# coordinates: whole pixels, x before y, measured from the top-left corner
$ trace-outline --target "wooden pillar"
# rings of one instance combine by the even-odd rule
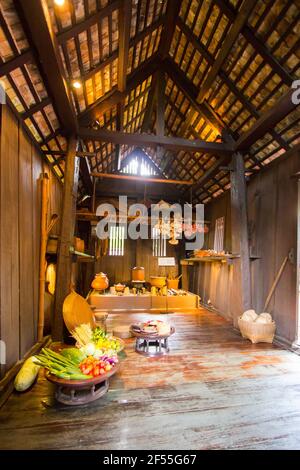
[[[53,339],[57,341],[63,339],[64,326],[62,312],[63,303],[65,298],[69,293],[72,282],[72,257],[70,253],[70,249],[73,245],[73,241],[75,225],[76,206],[79,172],[79,159],[75,156],[77,148],[77,141],[74,137],[70,137],[65,165],[65,171],[62,210],[61,230],[58,250],[57,273],[56,284],[55,307],[54,321],[52,335]]]
[[[232,252],[241,256],[233,261],[233,280],[231,292],[231,307],[233,314],[233,323],[237,327],[237,319],[244,311],[252,307],[251,284],[250,258],[249,245],[248,219],[247,210],[247,192],[245,176],[245,169],[243,156],[241,153],[237,153],[232,156],[231,173],[231,225],[232,247]]]
[[[297,261],[296,265],[297,265],[296,288],[296,297],[297,301],[296,312],[296,328],[295,339],[293,345],[294,348],[300,350],[300,178],[298,178],[298,193],[297,216]]]
[[[156,120],[156,134],[160,136],[165,136],[165,92],[166,84],[165,75],[163,71],[158,71],[158,77],[156,85],[156,101],[157,105]],[[162,157],[164,152],[163,148],[159,146],[157,149],[157,153],[158,161],[160,161]]]

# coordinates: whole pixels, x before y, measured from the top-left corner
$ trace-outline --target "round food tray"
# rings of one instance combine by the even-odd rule
[[[175,327],[170,327],[170,333],[163,335],[139,332],[131,329],[132,334],[136,337],[136,345],[135,349],[137,353],[149,357],[159,357],[168,354],[169,352],[168,338],[175,333]]]
[[[131,328],[130,327],[130,331],[134,337],[139,338],[151,340],[155,340],[161,338],[167,338],[174,334],[175,333],[175,329],[174,327],[170,327],[170,333],[166,334],[161,334],[153,333],[139,332]]]
[[[72,406],[85,404],[96,400],[103,396],[108,391],[109,385],[109,379],[121,368],[119,363],[114,366],[112,370],[104,374],[97,377],[85,380],[68,380],[59,378],[47,371],[44,373],[47,380],[56,385],[55,398],[61,403]]]

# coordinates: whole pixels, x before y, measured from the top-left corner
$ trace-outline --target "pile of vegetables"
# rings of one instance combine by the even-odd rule
[[[77,327],[76,327],[72,334],[77,343],[77,346],[88,356],[93,356],[98,359],[105,354],[112,355],[118,353],[121,349],[121,343],[115,338],[108,336],[102,328],[97,327],[93,330],[89,324],[83,324]]]
[[[91,375],[87,375],[82,373],[80,368],[80,364],[85,357],[81,351],[75,348],[63,350],[61,354],[55,352],[47,348],[43,348],[41,353],[36,356],[36,363],[41,366],[45,368],[52,374],[59,378],[70,380],[84,380],[89,379],[94,377]]]
[[[42,366],[48,370],[52,374],[59,378],[70,380],[84,380],[89,379],[103,375],[111,370],[118,362],[117,356],[112,356],[104,355],[98,358],[98,359],[92,356],[87,356],[81,349],[73,348],[67,348],[62,350],[61,353],[56,353],[50,349],[44,348],[40,354],[35,357],[34,361],[38,366]]]
[[[92,356],[89,356],[81,362],[80,366],[79,366],[82,373],[88,375],[92,375],[93,377],[97,377],[103,375],[107,373],[118,363],[118,359],[116,356],[114,357],[103,356],[101,359],[97,359]]]

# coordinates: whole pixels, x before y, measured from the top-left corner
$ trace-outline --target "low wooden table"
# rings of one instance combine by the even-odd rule
[[[109,386],[109,379],[120,369],[120,364],[116,364],[112,370],[101,376],[85,380],[65,380],[57,377],[46,371],[45,375],[48,380],[56,385],[55,396],[56,400],[61,403],[66,405],[75,406],[87,404],[100,398],[107,393]]]
[[[175,333],[175,327],[170,327],[170,333],[166,335],[154,335],[144,333],[140,333],[131,328],[130,330],[132,335],[136,337],[136,345],[135,349],[137,353],[141,354],[148,357],[157,357],[165,355],[169,352],[168,340],[171,335]]]

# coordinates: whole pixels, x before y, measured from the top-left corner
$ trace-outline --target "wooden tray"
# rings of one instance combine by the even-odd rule
[[[174,327],[170,327],[170,333],[162,335],[150,333],[137,332],[135,329],[134,331],[131,327],[130,330],[131,332],[134,337],[139,338],[150,340],[154,340],[162,338],[168,338],[175,333],[175,329]]]
[[[58,386],[63,387],[67,387],[75,390],[80,389],[91,388],[91,387],[107,380],[115,374],[120,368],[120,363],[118,363],[113,369],[105,374],[101,375],[97,377],[85,380],[68,380],[59,378],[52,374],[46,370],[45,373],[45,377],[51,382]]]

